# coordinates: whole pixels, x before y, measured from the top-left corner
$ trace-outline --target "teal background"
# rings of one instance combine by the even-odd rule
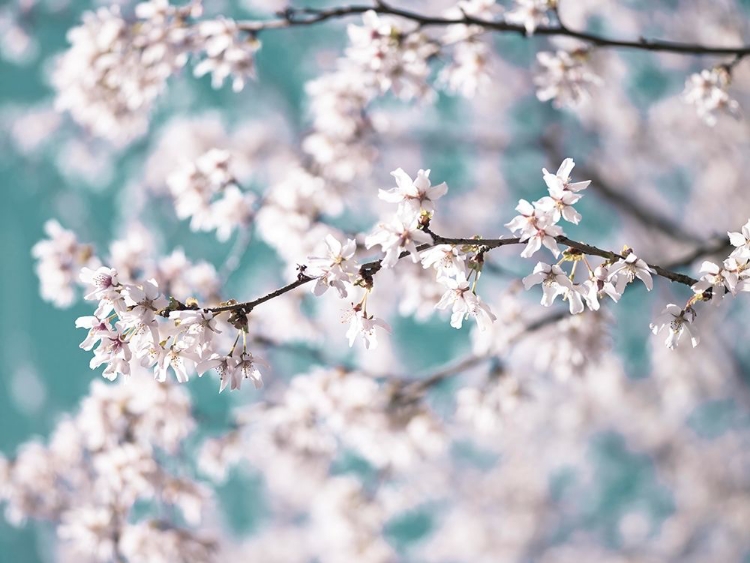
[[[32,436],[47,436],[61,415],[74,409],[96,374],[88,369],[89,354],[77,348],[82,336],[72,325],[76,317],[91,313],[86,303],[62,311],[40,300],[30,250],[43,235],[43,223],[56,216],[82,240],[94,241],[102,251],[117,233],[118,191],[138,172],[154,140],[151,135],[113,159],[112,181],[93,186],[64,177],[55,165],[56,145],[30,158],[19,154],[6,131],[0,131],[0,187],[4,196],[0,209],[0,248],[3,271],[0,280],[0,382],[0,450],[7,456]],[[219,108],[229,119],[262,114],[269,107],[286,115],[293,130],[303,131],[305,124],[304,82],[316,74],[314,54],[317,49],[341,49],[346,40],[340,23],[308,29],[296,29],[262,37],[263,48],[258,57],[259,81],[237,96],[227,88],[213,92],[207,79],[176,78],[156,113],[152,132],[173,113],[190,114],[206,108]],[[608,543],[616,544],[615,530],[619,514],[630,506],[647,504],[656,522],[673,510],[669,493],[655,482],[651,461],[629,451],[620,436],[601,435],[590,446],[590,460],[597,469],[598,483],[587,491],[580,519],[555,532],[561,541],[579,527],[597,526]],[[531,92],[510,111],[511,151],[503,156],[505,178],[515,198],[538,196],[539,168],[549,166],[536,140],[542,129],[556,123],[565,131],[571,153],[582,154],[597,141],[583,133],[573,116],[539,103]],[[65,32],[77,23],[90,2],[73,1],[68,9],[53,13],[41,5],[35,13],[33,33],[40,44],[40,58],[23,67],[0,60],[0,113],[22,113],[25,107],[49,103],[54,95],[43,74],[50,57],[66,48]],[[467,346],[466,330],[458,334],[441,322],[419,325],[407,319],[398,322],[394,339],[417,353],[405,356],[407,369],[416,371],[445,362]],[[617,313],[616,347],[622,351],[632,378],[647,374],[647,331],[636,329],[654,305],[641,289],[626,293]],[[625,86],[634,104],[643,108],[683,89],[684,75],[659,68],[650,54],[626,53],[632,82]],[[264,513],[263,503],[257,500],[258,481],[236,475],[218,491],[237,531],[250,530]],[[52,531],[42,525],[13,529],[0,519],[0,561],[41,562],[46,548],[39,547]],[[585,198],[580,209],[587,221],[568,230],[573,239],[600,240],[619,228],[611,207],[593,198]],[[194,380],[188,385],[210,431],[222,428],[235,397],[217,394],[213,380]],[[433,176],[459,187],[466,172],[462,157],[465,150],[439,146],[423,151],[425,166],[433,168]],[[735,424],[746,425],[746,415],[732,415],[726,404],[709,404],[690,421],[710,437]],[[192,259],[204,258],[220,264],[213,237],[194,235],[175,222],[166,229],[169,249],[189,238],[189,253]],[[498,37],[495,42],[505,59],[520,67],[529,67],[539,44],[514,37]],[[406,545],[430,528],[429,514],[415,514],[389,526],[389,535],[396,545]],[[460,119],[461,101],[442,95],[436,104],[445,121]],[[573,476],[561,474],[552,481],[562,499],[569,490],[580,493]],[[15,398],[20,384],[37,400],[31,408],[21,406]],[[237,280],[252,276],[256,258],[235,275],[227,293],[237,288]],[[663,185],[677,200],[685,187],[678,176]],[[650,9],[657,3],[643,0],[626,4]],[[271,258],[261,244],[252,250],[258,257]],[[249,15],[230,3],[225,13]],[[520,261],[514,270],[524,271]]]

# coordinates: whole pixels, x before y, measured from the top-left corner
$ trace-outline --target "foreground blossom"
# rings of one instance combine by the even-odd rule
[[[662,312],[653,323],[649,325],[653,333],[657,334],[668,327],[669,333],[665,342],[666,346],[671,349],[676,348],[683,334],[687,334],[693,347],[697,346],[699,342],[699,338],[696,328],[690,326],[695,320],[696,314],[692,307],[688,307],[683,309],[674,304],[669,304]]]
[[[385,268],[393,267],[400,258],[401,252],[408,251],[415,263],[419,261],[419,257],[417,245],[431,243],[433,238],[418,227],[417,217],[411,217],[401,213],[387,223],[380,223],[373,234],[369,235],[365,240],[365,247],[369,249],[379,244],[385,254],[381,264]]]
[[[386,191],[381,189],[378,194],[380,198],[391,203],[398,203],[400,211],[407,216],[410,211],[416,215],[421,211],[434,212],[434,201],[445,195],[448,189],[445,182],[433,187],[429,179],[430,170],[419,170],[414,180],[400,168],[391,173],[397,182],[397,187]]]
[[[328,255],[324,257],[309,257],[307,274],[317,278],[312,290],[315,295],[322,295],[330,287],[334,287],[342,298],[347,297],[347,286],[351,284],[353,276],[358,273],[358,266],[353,259],[356,249],[356,240],[348,239],[346,244],[342,245],[334,236],[329,234],[325,239]]]
[[[349,320],[350,325],[346,335],[348,339],[350,348],[354,343],[358,336],[362,336],[366,349],[376,349],[378,344],[376,330],[377,326],[390,334],[391,330],[390,325],[381,319],[368,314],[362,305],[354,305],[352,309],[345,316],[345,320]]]
[[[643,260],[639,258],[632,251],[627,253],[626,257],[619,259],[609,267],[609,280],[614,282],[617,293],[622,294],[626,286],[633,281],[636,277],[642,280],[649,292],[653,287],[653,281],[651,276],[652,270]]]

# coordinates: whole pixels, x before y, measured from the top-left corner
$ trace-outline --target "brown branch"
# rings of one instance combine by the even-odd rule
[[[449,378],[453,377],[478,365],[497,358],[497,354],[476,354],[472,353],[461,359],[439,368],[425,377],[418,379],[404,377],[399,379],[405,387],[401,390],[411,393],[420,393],[432,387]],[[565,311],[558,311],[540,318],[529,323],[524,327],[509,340],[508,344],[514,344],[519,340],[537,331],[561,321],[571,315]]]
[[[323,9],[305,8],[289,8],[279,13],[279,19],[260,21],[245,21],[239,22],[240,29],[254,33],[267,30],[318,24],[326,21],[365,13],[370,10],[383,15],[397,16],[417,23],[420,27],[433,26],[438,27],[458,24],[480,26],[487,30],[519,34],[526,37],[525,27],[501,21],[486,20],[465,14],[461,17],[453,18],[430,16],[376,2],[376,5],[351,5]],[[750,54],[750,46],[727,47],[711,46],[664,40],[640,38],[633,40],[613,39],[593,33],[573,30],[560,23],[555,25],[536,28],[534,35],[540,36],[564,36],[577,39],[590,45],[605,48],[619,48],[704,56],[733,56],[741,58]]]
[[[298,279],[272,292],[253,300],[239,303],[232,302],[213,307],[203,308],[204,310],[216,313],[235,311],[247,314],[257,306],[291,291],[306,284],[314,279],[300,271]],[[436,245],[442,244],[483,247],[488,250],[505,246],[523,244],[527,243],[516,237],[494,239],[474,238],[449,238],[438,235],[425,228],[428,233],[433,237],[433,243],[420,245],[417,250],[421,251]],[[558,236],[554,239],[559,243],[587,255],[596,256],[613,261],[623,258],[621,254],[603,249],[562,236]],[[678,273],[657,265],[647,264],[658,275],[673,282],[691,286],[699,281],[684,274]],[[368,285],[374,276],[382,267],[382,260],[376,260],[363,264],[360,268],[360,276]],[[197,306],[188,306],[173,300],[171,307],[165,311],[191,309]],[[405,251],[401,253],[400,258],[406,257],[410,254]]]

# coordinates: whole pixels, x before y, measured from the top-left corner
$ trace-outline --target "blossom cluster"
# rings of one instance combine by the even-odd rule
[[[726,90],[731,80],[730,68],[724,66],[720,66],[712,69],[705,69],[698,73],[693,74],[687,79],[683,96],[685,101],[695,106],[698,116],[708,125],[713,126],[717,123],[716,115],[720,113],[727,113],[735,117],[739,117],[739,105],[737,101],[731,98]]]
[[[539,261],[531,274],[521,280],[527,290],[536,285],[542,285],[542,305],[550,306],[558,296],[568,302],[570,314],[581,314],[587,305],[592,311],[599,311],[600,299],[607,296],[617,303],[628,284],[639,278],[650,292],[653,286],[652,268],[633,253],[632,249],[626,248],[622,253],[593,268],[582,251],[573,246],[566,250],[557,265]],[[590,181],[572,182],[570,175],[576,163],[567,157],[554,175],[543,168],[543,177],[550,194],[532,203],[521,199],[516,209],[520,214],[506,225],[511,231],[520,235],[519,241],[527,243],[520,256],[529,258],[544,246],[557,258],[561,253],[557,242],[565,236],[558,223],[561,219],[578,225],[582,217],[573,206],[583,196],[579,193],[590,185]],[[576,269],[580,261],[585,265],[588,275],[583,283],[576,283]],[[573,265],[569,273],[564,270],[560,264],[569,260]]]
[[[235,229],[246,227],[254,215],[255,198],[253,194],[241,191],[230,171],[231,156],[229,152],[213,148],[194,161],[182,166],[167,178],[167,184],[173,198],[177,216],[182,219],[191,218],[190,226],[192,231],[216,231],[218,239],[223,242],[227,241]]]
[[[196,372],[200,375],[214,368],[221,378],[220,391],[231,385],[232,390],[240,388],[243,380],[250,379],[257,388],[263,384],[258,366],[267,365],[247,350],[246,318],[237,318],[235,324],[238,328],[234,343],[227,354],[216,353],[214,348],[222,331],[218,323],[217,314],[207,309],[170,310],[168,300],[161,294],[157,282],[152,279],[138,285],[120,283],[116,270],[104,266],[94,270],[83,268],[80,279],[91,288],[84,298],[100,302],[93,316],[79,317],[76,322],[77,327],[88,329],[88,335],[80,346],[87,351],[96,348],[89,366],[93,369],[105,364],[103,376],[114,381],[118,375],[129,376],[136,365],[153,370],[155,379],[165,382],[171,369],[178,382],[187,382],[190,374]]]
[[[17,527],[31,518],[55,523],[58,538],[79,558],[105,562],[125,558],[129,561],[147,559],[155,561],[214,561],[214,540],[211,535],[194,530],[201,523],[202,513],[213,497],[205,483],[190,477],[186,471],[176,471],[183,441],[193,434],[196,426],[189,397],[184,390],[140,377],[125,384],[109,385],[95,380],[75,416],[65,418],[57,426],[47,445],[35,440],[24,443],[12,458],[0,458],[0,499],[5,505],[5,518]],[[148,501],[163,509],[155,513],[141,509]],[[173,519],[167,518],[165,507],[180,515]]]
[[[168,0],[149,0],[135,6],[136,19],[132,21],[123,16],[118,5],[84,13],[82,25],[70,30],[67,37],[72,47],[60,58],[51,80],[58,92],[57,107],[70,112],[74,119],[97,136],[105,138],[116,144],[127,143],[145,133],[154,103],[166,87],[167,80],[187,63],[191,54],[203,52],[204,60],[194,68],[196,75],[212,74],[214,87],[220,87],[226,77],[232,76],[234,90],[241,89],[246,78],[254,75],[253,54],[260,44],[240,30],[232,20],[225,19],[194,21],[202,15],[201,3],[193,2],[183,6],[171,6]]]

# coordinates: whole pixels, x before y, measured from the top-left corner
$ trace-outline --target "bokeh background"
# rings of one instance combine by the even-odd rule
[[[89,354],[77,348],[82,337],[73,320],[91,311],[86,303],[62,311],[41,300],[30,249],[43,235],[43,224],[52,217],[103,250],[135,213],[158,222],[162,247],[183,247],[191,258],[209,260],[219,268],[232,246],[218,244],[212,235],[194,234],[169,213],[168,201],[145,206],[137,193],[147,174],[148,158],[172,119],[209,114],[230,128],[249,121],[288,140],[296,139],[309,126],[304,84],[332,63],[347,43],[344,22],[267,34],[258,57],[258,80],[239,94],[211,88],[209,79],[194,79],[188,71],[173,79],[158,105],[149,134],[126,149],[116,149],[78,129],[66,115],[55,114],[48,75],[55,56],[66,48],[66,31],[79,22],[82,12],[102,4],[83,0],[28,0],[0,4],[0,178],[3,192],[0,219],[2,257],[0,343],[0,448],[7,456],[32,436],[47,436],[61,415],[74,409],[98,373],[88,370]],[[393,123],[392,131],[378,140],[382,160],[372,183],[389,188],[388,170],[431,168],[434,182],[447,181],[456,203],[477,184],[498,195],[496,209],[467,211],[455,222],[457,236],[462,225],[477,224],[488,237],[503,233],[517,198],[536,199],[542,189],[540,168],[554,169],[565,155],[577,161],[576,178],[595,181],[580,206],[585,221],[567,230],[570,237],[617,250],[625,242],[652,260],[677,261],[696,245],[740,228],[750,216],[750,200],[745,179],[748,122],[722,118],[715,128],[707,128],[679,98],[687,74],[721,61],[624,51],[595,54],[591,63],[604,80],[587,109],[559,111],[536,99],[531,82],[535,54],[549,40],[498,35],[493,41],[500,62],[498,78],[485,95],[470,101],[440,93],[434,103],[417,105],[386,98],[377,109]],[[660,371],[704,381],[705,396],[684,420],[698,439],[710,441],[729,432],[746,432],[750,422],[746,385],[750,376],[746,298],[739,298],[721,311],[705,313],[704,346],[676,361],[648,331],[648,322],[665,303],[690,295],[661,281],[650,295],[641,286],[628,292],[614,312],[612,342],[627,379],[657,378]],[[602,428],[586,448],[593,477],[583,489],[582,508],[558,530],[561,542],[579,529],[594,529],[611,547],[620,544],[620,518],[634,508],[648,512],[655,528],[675,510],[671,490],[658,480],[651,456],[631,449],[619,431]],[[649,36],[730,44],[749,38],[750,2],[658,0],[561,2],[569,25],[618,36]],[[405,317],[394,322],[393,351],[405,371],[418,374],[447,362],[469,349],[468,329],[457,333],[438,317],[422,323]],[[225,293],[250,298],[259,280],[281,279],[283,265],[261,241],[252,242]],[[237,474],[219,492],[237,533],[249,531],[264,514],[253,476]],[[0,523],[1,561],[48,561],[51,529],[32,525],[19,529]],[[205,377],[188,385],[209,430],[225,424],[232,404],[254,400],[252,389],[237,395],[217,395],[215,381]],[[206,11],[247,18],[283,7],[279,1],[207,2]],[[750,61],[738,65],[731,91],[747,112],[750,91]],[[430,520],[418,515],[392,531],[393,542],[408,544]],[[531,264],[508,253],[496,258],[501,270],[524,276]],[[305,359],[281,358],[282,373],[304,368]],[[570,475],[561,472],[549,484],[564,496]],[[449,3],[413,2],[413,7],[437,12]],[[365,230],[372,216],[358,224]]]

